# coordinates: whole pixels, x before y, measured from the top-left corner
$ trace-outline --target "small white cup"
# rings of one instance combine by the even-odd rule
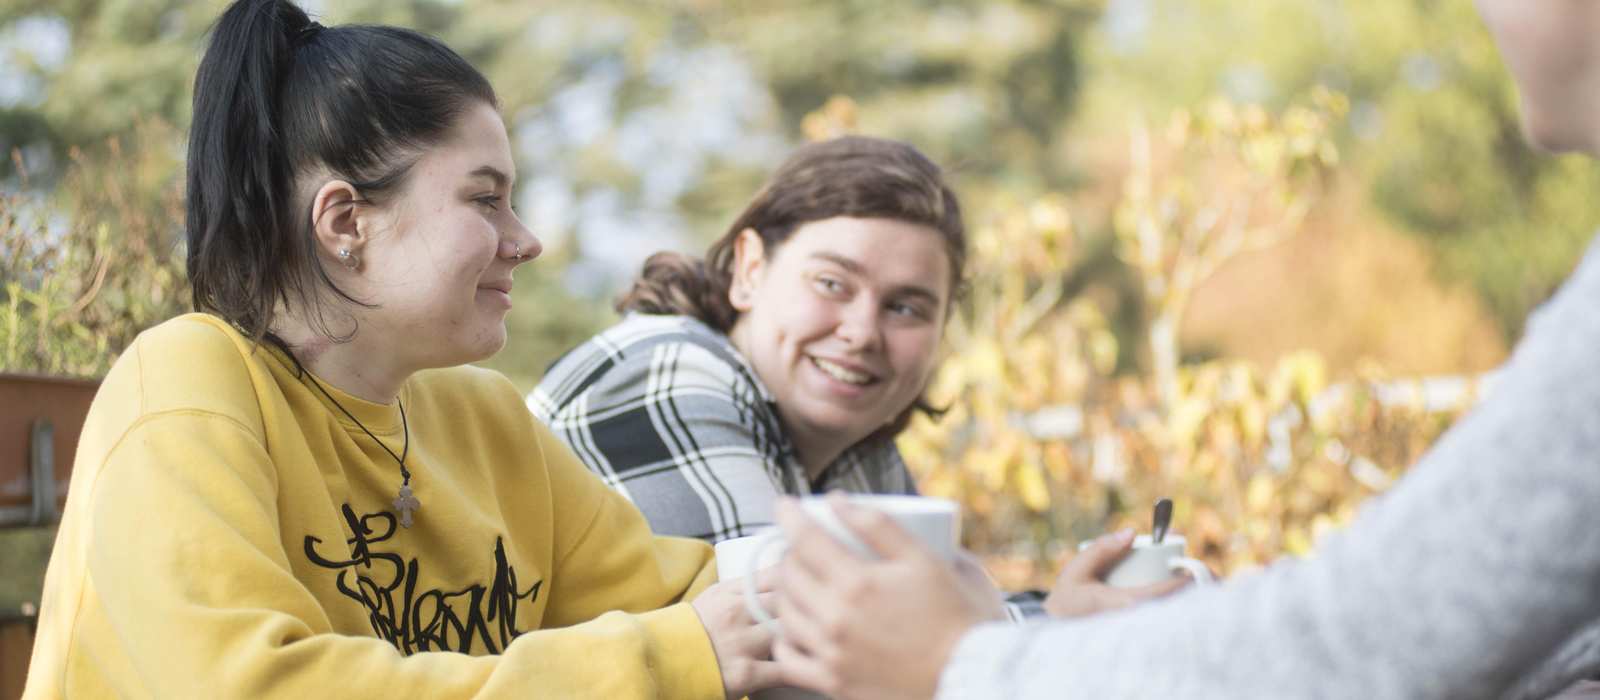
[[[1186,541],[1183,536],[1168,533],[1160,544],[1152,544],[1150,535],[1140,535],[1136,537],[1131,550],[1106,576],[1105,581],[1110,586],[1122,588],[1142,586],[1170,579],[1182,571],[1188,571],[1197,584],[1205,585],[1213,582],[1209,569],[1201,562],[1185,555]],[[1080,551],[1088,547],[1093,541],[1087,541],[1079,544]]]
[[[846,496],[851,504],[887,514],[900,526],[945,560],[954,561],[959,551],[959,506],[952,500],[914,496],[865,494],[851,494]],[[861,556],[875,558],[874,554],[845,527],[824,497],[806,497],[799,500],[799,504],[811,518],[836,539]],[[763,568],[776,562],[788,545],[781,530],[774,529],[751,538],[758,541],[747,551],[740,551],[745,562],[760,562]],[[744,594],[747,609],[751,616],[779,635],[781,630],[772,615],[762,608],[757,597],[753,577],[745,577]],[[736,557],[730,549],[730,562]],[[722,565],[719,551],[719,573]],[[749,571],[748,564],[741,571]]]

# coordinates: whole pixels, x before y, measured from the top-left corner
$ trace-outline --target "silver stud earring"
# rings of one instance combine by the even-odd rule
[[[353,270],[359,267],[360,263],[359,257],[354,254],[349,248],[342,248],[337,251],[337,256],[342,264],[347,268]]]

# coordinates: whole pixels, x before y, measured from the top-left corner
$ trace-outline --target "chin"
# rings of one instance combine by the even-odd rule
[[[827,407],[807,411],[803,418],[813,429],[842,433],[861,433],[862,437],[869,435],[894,417],[890,416],[870,415],[858,412],[842,411],[836,408]],[[864,431],[866,426],[874,426],[871,430]]]
[[[1552,153],[1582,152],[1600,155],[1600,145],[1596,141],[1596,135],[1589,130],[1574,124],[1566,123],[1559,119],[1549,119],[1537,110],[1524,108],[1524,135],[1530,143],[1541,150]]]
[[[498,333],[492,336],[486,344],[480,349],[479,356],[472,360],[473,362],[489,359],[503,349],[507,341],[507,336],[503,326],[501,326]]]
[[[503,323],[493,327],[469,336],[473,342],[458,348],[455,353],[460,359],[452,365],[465,364],[487,360],[503,349],[507,341],[507,334]]]

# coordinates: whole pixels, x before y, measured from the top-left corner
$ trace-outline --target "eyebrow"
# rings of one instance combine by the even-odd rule
[[[866,270],[864,265],[857,261],[839,254],[825,251],[818,251],[811,254],[811,258],[820,259],[838,265],[853,275],[865,276]],[[927,287],[913,284],[899,286],[890,290],[892,295],[905,295],[921,297],[934,304],[939,304],[939,296]]]
[[[468,174],[472,177],[487,177],[491,179],[497,188],[508,188],[512,179],[504,172],[490,165],[483,165]]]

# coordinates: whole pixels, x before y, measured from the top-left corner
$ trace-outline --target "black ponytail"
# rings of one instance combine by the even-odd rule
[[[291,271],[302,268],[287,229],[289,170],[279,143],[276,115],[278,86],[293,49],[286,36],[310,24],[304,12],[289,3],[239,1],[227,9],[214,29],[210,45],[196,74],[187,168],[187,262],[196,309],[216,311],[259,337],[275,303],[304,290]],[[284,261],[282,265],[238,264],[250,259]],[[242,306],[233,300],[257,300]]]
[[[495,94],[483,75],[441,42],[416,32],[392,27],[353,25],[323,28],[286,0],[236,0],[219,18],[196,76],[187,167],[187,262],[194,308],[224,317],[256,340],[266,336],[280,303],[320,322],[324,288],[349,302],[359,303],[334,284],[318,260],[306,202],[297,194],[297,178],[314,170],[351,182],[366,200],[376,203],[403,185],[413,163],[475,103],[497,104]]]

